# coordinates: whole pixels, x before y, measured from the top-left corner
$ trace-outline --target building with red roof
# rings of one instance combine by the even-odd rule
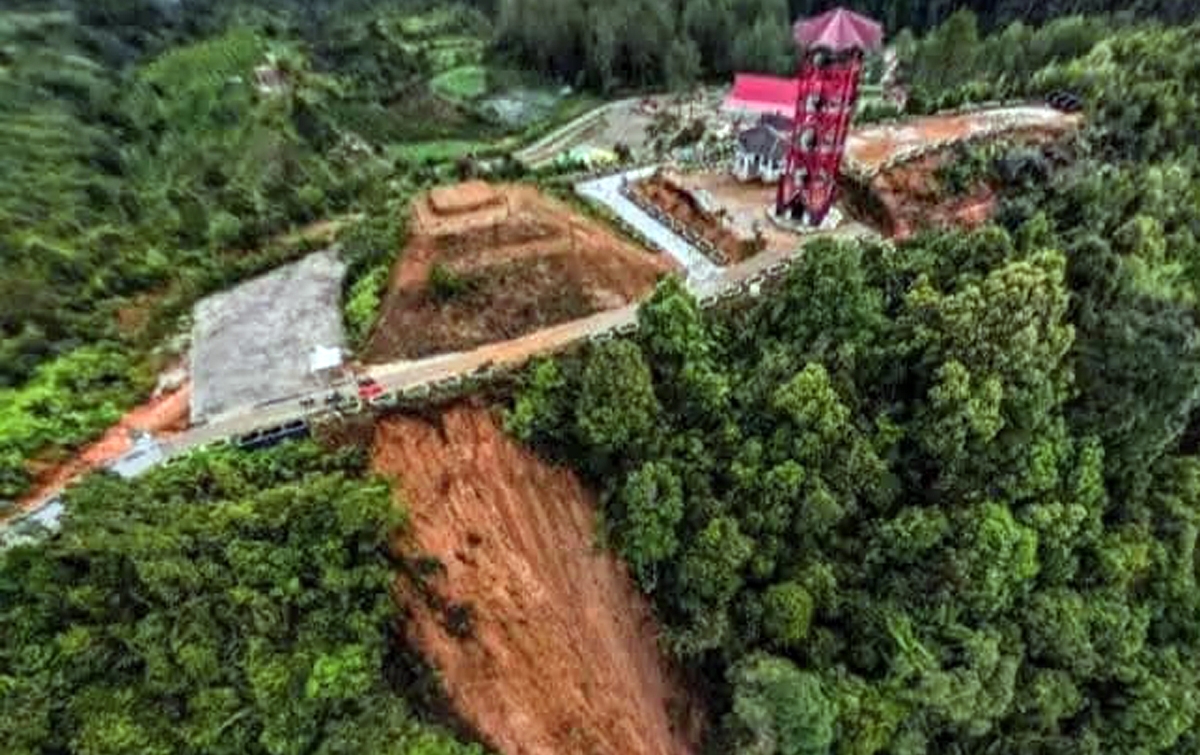
[[[775,115],[792,116],[795,111],[799,88],[799,81],[795,78],[787,78],[758,74],[740,73],[735,75],[734,84],[722,107],[724,111],[737,115],[748,116]]]

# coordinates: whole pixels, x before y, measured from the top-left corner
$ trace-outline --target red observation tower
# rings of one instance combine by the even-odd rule
[[[812,225],[820,225],[836,199],[838,173],[857,99],[859,80],[865,52],[880,48],[883,36],[882,25],[870,19],[839,7],[816,17],[796,22],[793,35],[800,48],[797,97],[793,131],[776,199],[776,214],[781,217],[805,218]]]

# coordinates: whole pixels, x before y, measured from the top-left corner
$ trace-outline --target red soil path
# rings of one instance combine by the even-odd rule
[[[151,432],[162,439],[187,429],[191,388],[189,383],[178,390],[152,399],[128,412],[117,424],[108,429],[100,439],[86,446],[67,461],[36,470],[34,483],[29,492],[17,502],[15,507],[0,518],[1,522],[19,515],[47,497],[63,489],[71,481],[108,464],[132,448],[130,432],[136,430]]]
[[[693,752],[698,719],[657,645],[654,617],[617,557],[594,544],[595,499],[569,470],[549,466],[503,434],[488,410],[459,406],[432,421],[398,416],[379,423],[375,435],[374,469],[397,478],[412,523],[406,550],[436,557],[445,568],[428,583],[438,600],[430,601],[405,577],[398,584],[397,595],[411,612],[408,637],[440,673],[445,689],[460,715],[504,755],[686,755]],[[447,605],[470,605],[473,629],[469,637],[455,637],[446,628]]]

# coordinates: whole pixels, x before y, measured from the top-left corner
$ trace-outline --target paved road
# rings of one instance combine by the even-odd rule
[[[633,304],[551,327],[508,341],[485,345],[468,351],[445,354],[419,360],[400,361],[366,368],[365,373],[380,383],[387,392],[425,385],[485,368],[521,365],[534,355],[552,353],[586,338],[636,323],[638,304]],[[688,286],[700,298],[717,296],[794,258],[806,242],[828,235],[850,237],[874,235],[872,230],[855,222],[846,223],[833,232],[815,233],[800,242],[795,250],[765,251],[740,264],[721,269],[686,242],[619,193],[621,175],[586,182],[576,187],[580,194],[607,207],[661,248],[677,258],[687,273]],[[161,443],[165,458],[181,455],[203,445],[300,420],[325,412],[324,403],[331,389],[217,417]],[[30,520],[54,523],[62,509],[56,493],[28,511],[24,517],[0,523],[0,532],[10,525]],[[349,397],[357,390],[352,381],[336,388]],[[654,168],[624,174],[632,181]]]
[[[585,131],[594,122],[605,117],[608,113],[625,104],[626,99],[603,104],[584,113],[531,144],[514,153],[514,157],[531,168],[535,168],[552,160],[562,152],[574,145],[578,133]]]
[[[623,219],[654,246],[670,254],[683,267],[688,285],[696,285],[715,280],[721,273],[721,269],[698,250],[629,200],[620,191],[623,181],[634,182],[649,177],[657,168],[652,166],[584,182],[576,186],[576,192],[588,199],[606,206]]]

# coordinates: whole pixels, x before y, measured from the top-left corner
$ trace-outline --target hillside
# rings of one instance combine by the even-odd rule
[[[755,232],[773,193],[768,183],[738,184],[704,160],[736,150],[738,124],[713,117],[721,99],[698,85],[736,71],[790,70],[792,14],[817,0],[502,0],[453,4],[424,0],[14,0],[0,17],[0,319],[0,520],[34,483],[103,465],[137,426],[173,432],[200,382],[129,412],[182,355],[194,303],[265,273],[280,278],[196,332],[230,339],[206,368],[241,367],[237,382],[282,391],[170,438],[167,459],[129,480],[130,465],[89,475],[0,538],[0,754],[60,755],[1197,755],[1200,745],[1200,35],[1195,3],[1003,0],[862,0],[884,18],[899,83],[877,85],[885,54],[864,58],[870,95],[907,97],[905,118],[877,124],[859,194],[843,193],[843,224],[829,233]],[[570,158],[527,171],[511,153],[552,130],[559,115],[619,90],[625,103],[575,128],[634,160],[653,151],[713,180],[658,197],[699,223],[739,219],[762,250],[744,264],[687,280],[659,274],[702,253],[668,244],[654,257],[616,227],[669,243],[689,235],[637,210],[636,178],[581,181]],[[348,367],[311,394],[271,375],[323,371],[299,336],[337,331]],[[319,247],[339,271],[306,298],[287,278],[287,265]],[[1009,140],[997,128],[1023,112],[1044,122]],[[1075,8],[1106,12],[1025,24]],[[855,126],[890,115],[875,101]],[[286,345],[292,368],[260,344]],[[489,344],[416,362],[410,356]]]
[[[411,618],[406,632],[438,672],[458,712],[504,755],[625,755],[690,755],[697,735],[691,701],[658,648],[654,617],[616,556],[596,544],[594,496],[569,471],[543,463],[503,434],[489,410],[458,406],[429,419],[399,417],[383,421],[376,430],[372,468],[397,480],[397,493],[409,511],[411,544],[403,549],[437,561],[438,566],[421,588],[402,578],[399,589]]]

